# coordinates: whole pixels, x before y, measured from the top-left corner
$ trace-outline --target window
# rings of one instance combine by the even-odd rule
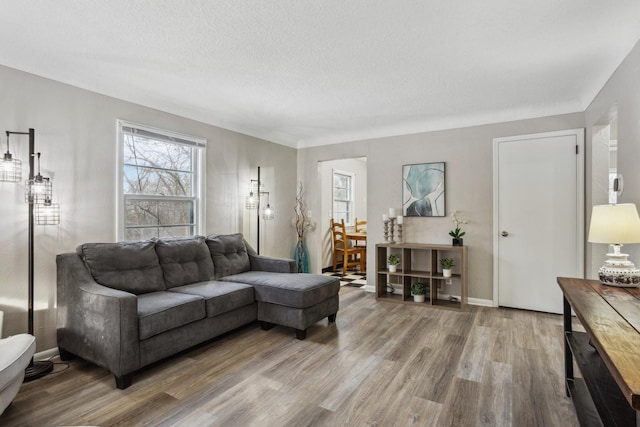
[[[203,213],[203,186],[205,147],[206,140],[125,122],[119,121],[120,161],[120,196],[118,240],[142,240],[154,237],[185,237],[201,233]]]
[[[353,189],[354,173],[346,172],[335,170],[333,172],[333,219],[339,221],[344,219],[345,223],[351,225],[353,221]]]

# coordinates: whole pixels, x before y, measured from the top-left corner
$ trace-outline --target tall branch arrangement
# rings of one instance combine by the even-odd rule
[[[311,220],[308,216],[306,206],[303,197],[304,194],[302,182],[298,182],[298,189],[296,199],[296,203],[294,207],[294,217],[292,221],[292,225],[296,228],[296,232],[298,236],[298,238],[302,239],[306,230],[313,230],[315,226],[315,222]]]

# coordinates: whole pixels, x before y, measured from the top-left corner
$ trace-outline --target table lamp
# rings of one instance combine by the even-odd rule
[[[628,254],[621,253],[622,244],[640,243],[640,219],[635,204],[614,204],[612,205],[599,205],[593,206],[588,241],[594,243],[604,243],[610,245],[614,252],[607,253],[607,259],[599,270],[599,278],[601,283],[608,285],[622,287],[637,287],[640,283],[640,270],[636,269],[633,263],[627,260]]]

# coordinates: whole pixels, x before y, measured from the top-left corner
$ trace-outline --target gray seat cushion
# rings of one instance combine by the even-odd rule
[[[201,236],[196,236],[192,238],[157,239],[155,248],[161,266],[163,271],[167,288],[171,288],[184,285],[211,280],[214,276],[214,266],[212,261],[210,252],[205,242],[205,237]]]
[[[204,298],[206,307],[206,317],[213,317],[233,310],[246,305],[254,303],[254,290],[252,286],[241,283],[234,283],[222,281],[209,281],[172,288],[171,291],[174,292],[196,295]]]
[[[249,271],[251,267],[249,258],[242,234],[238,233],[229,235],[211,235],[206,238],[206,242],[209,248],[214,265],[215,275],[216,279],[230,275],[239,273]]]
[[[281,305],[298,308],[310,307],[338,294],[340,287],[339,279],[335,277],[313,274],[293,273],[289,274],[255,271],[251,271],[225,277],[224,281],[236,282],[249,284],[254,287],[256,300]]]
[[[132,293],[137,295],[150,292],[166,290],[162,270],[155,249],[155,243],[151,241],[142,241],[140,242],[103,243],[91,243],[83,244],[77,247],[77,252],[91,273],[95,281],[104,286]]]
[[[143,340],[150,337],[204,318],[205,318],[205,303],[203,298],[199,296],[172,292],[162,291],[138,295],[139,340]]]

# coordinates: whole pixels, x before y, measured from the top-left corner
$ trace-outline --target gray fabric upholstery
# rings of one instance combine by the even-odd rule
[[[246,305],[254,303],[254,290],[252,286],[246,284],[221,281],[209,281],[207,282],[195,283],[170,289],[171,291],[200,296],[205,300],[207,317],[214,317],[219,315]]]
[[[199,296],[173,292],[159,291],[138,296],[139,337],[142,340],[166,331],[177,328],[194,321],[199,320],[205,317],[205,303],[203,298]]]
[[[214,337],[255,321],[257,314],[256,302],[212,318],[208,318],[190,323],[180,328],[170,330],[162,334],[156,335],[139,343],[141,356],[140,361],[142,367],[157,361],[161,360],[178,352],[203,342]]]
[[[295,260],[291,259],[283,259],[264,256],[252,255],[250,253],[249,257],[252,271],[259,271],[283,273],[294,273],[297,269]]]
[[[57,323],[58,345],[62,354],[72,353],[109,370],[116,376],[118,387],[126,388],[130,384],[131,374],[145,366],[257,319],[261,312],[261,320],[303,330],[320,319],[337,313],[339,284],[338,279],[320,275],[294,274],[295,261],[258,256],[240,234],[224,236],[210,236],[203,241],[203,237],[124,243],[81,244],[75,253],[57,255]],[[211,279],[211,275],[225,278],[221,280]]]
[[[280,273],[250,271],[225,277],[226,281],[250,284],[254,287],[256,300],[266,302],[298,308],[309,307],[338,294],[340,288],[339,279],[335,277],[314,274],[294,273],[284,275]]]
[[[78,246],[77,252],[88,268],[97,283],[111,288],[133,293],[137,295],[149,292],[166,290],[162,271],[155,250],[155,244],[152,240],[142,242],[100,243],[89,243]]]
[[[263,302],[258,302],[258,320],[290,327],[297,329],[304,330],[324,318],[337,313],[339,306],[339,295],[335,295],[308,308],[298,308]]]
[[[291,259],[276,258],[258,255],[248,242],[245,239],[244,243],[250,260],[251,271],[258,271],[275,272],[284,273],[293,273],[297,271],[297,268],[295,260]]]
[[[214,276],[214,266],[212,261],[210,252],[205,242],[205,237],[201,236],[190,238],[162,239],[157,239],[155,248],[161,266],[163,271],[166,287],[169,288],[180,286],[187,284],[211,280]]]
[[[83,262],[75,252],[57,255],[57,341],[60,348],[77,355],[106,369],[118,376],[133,372],[141,367],[140,362],[137,307],[137,298],[134,294],[106,287],[96,283]]]
[[[251,267],[249,258],[242,234],[237,233],[229,235],[211,235],[206,238],[206,242],[209,248],[214,265],[215,275],[216,279],[233,274],[249,271]]]

